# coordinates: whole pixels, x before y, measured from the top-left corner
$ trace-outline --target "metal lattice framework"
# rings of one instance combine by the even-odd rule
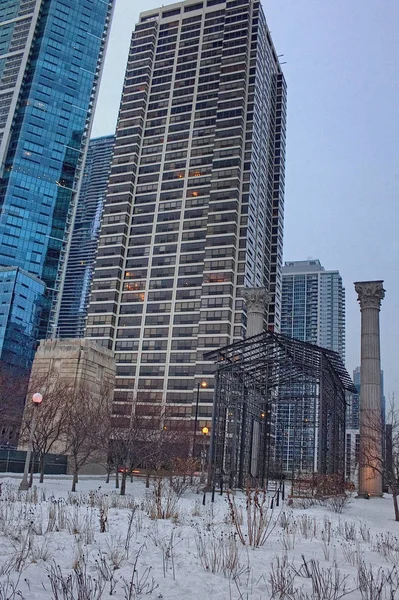
[[[213,483],[223,483],[231,487],[242,487],[249,477],[263,484],[272,470],[291,471],[293,477],[299,473],[344,474],[345,416],[345,390],[356,391],[338,353],[276,333],[264,333],[205,354],[205,360],[216,360],[215,389],[210,455],[211,475]],[[290,469],[284,468],[282,447],[287,432],[292,431]]]

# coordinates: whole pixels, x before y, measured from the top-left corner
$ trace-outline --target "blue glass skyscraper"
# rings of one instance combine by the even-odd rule
[[[114,0],[1,0],[0,5],[0,340],[0,370],[17,383],[25,379],[29,371],[37,341],[47,335],[52,307],[57,293],[61,267],[73,217],[82,164],[87,145]],[[11,431],[2,411],[0,415],[0,443],[6,438],[15,442],[18,415],[13,414]],[[24,390],[10,398],[15,413],[23,406]]]
[[[90,140],[84,168],[82,181],[66,265],[65,275],[61,284],[60,303],[56,316],[56,337],[83,338],[92,276],[93,272],[102,215],[115,137],[111,135]]]
[[[45,289],[39,326],[39,337],[46,337],[51,309],[56,292],[60,268],[74,210],[74,203],[90,127],[114,0],[8,0],[2,1],[0,11],[0,153],[0,266],[23,269],[43,282]],[[7,331],[2,331],[2,335],[7,337]]]

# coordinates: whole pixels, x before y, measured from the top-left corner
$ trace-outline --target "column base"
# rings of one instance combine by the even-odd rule
[[[354,497],[357,499],[364,499],[377,498],[381,498],[385,495],[382,493],[376,493],[362,492],[358,492],[358,494]]]

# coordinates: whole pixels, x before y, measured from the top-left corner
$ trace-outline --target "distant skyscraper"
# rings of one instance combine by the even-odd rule
[[[264,326],[278,329],[280,320],[286,106],[286,85],[260,3],[243,0],[189,0],[142,13],[133,35],[117,127],[116,140],[93,281],[86,333],[116,352],[117,375],[114,410],[130,416],[133,402],[137,412],[168,428],[191,427],[198,406],[198,426],[209,424],[212,412],[213,390],[212,365],[204,361],[204,352],[245,337],[246,317],[241,288],[247,286],[270,288],[272,295]]]
[[[360,369],[358,365],[353,372],[353,381],[358,391],[358,394],[351,394],[348,401],[347,414],[347,428],[354,429],[359,429],[359,403],[361,390]],[[384,392],[384,371],[381,369],[381,395],[382,417],[383,426],[385,426],[386,414],[386,402]]]
[[[356,367],[353,372],[353,381],[357,390],[357,394],[350,394],[348,399],[347,408],[346,425],[347,429],[352,429],[359,430],[359,410],[360,388],[360,367]]]
[[[115,137],[112,135],[90,140],[84,167],[81,187],[77,204],[76,215],[69,250],[67,254],[65,278],[61,281],[60,304],[56,316],[56,336],[63,338],[83,338],[91,283],[100,228],[101,219],[105,197]]]
[[[345,293],[342,283],[342,279],[338,271],[326,271],[319,260],[285,262],[282,272],[281,332],[291,337],[336,351],[345,361]],[[304,390],[306,386],[296,385],[284,389],[284,396],[277,404],[276,433],[276,467],[290,474],[293,467],[293,458],[299,451],[303,454],[298,463],[297,456],[295,464],[307,464],[313,457],[311,435],[303,425],[307,422],[316,422],[313,402],[307,399]]]
[[[281,332],[291,337],[312,343],[338,352],[345,362],[345,291],[342,284],[342,279],[338,271],[326,271],[319,260],[285,262],[282,272],[283,278]]]
[[[50,311],[57,285],[57,278],[67,236],[74,209],[74,201],[91,122],[112,10],[113,0],[97,2],[82,0],[71,2],[64,0],[3,0],[0,7],[0,267],[11,267],[17,281],[25,278],[24,271],[33,276],[31,301],[42,308],[40,320],[36,325],[25,329],[25,334],[30,335],[39,328],[39,337],[46,337]],[[13,364],[26,365],[26,347],[14,348]],[[7,327],[0,332],[0,348],[10,347],[5,339],[11,334]],[[39,317],[40,313],[32,304],[28,313]],[[9,302],[8,291],[0,301]],[[29,348],[38,341],[36,337],[28,343]],[[0,361],[5,362],[9,355],[1,354]],[[17,314],[17,310],[11,306],[9,314]],[[45,287],[45,294],[37,294],[38,290]]]

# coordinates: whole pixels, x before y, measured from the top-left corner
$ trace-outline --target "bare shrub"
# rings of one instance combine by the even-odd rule
[[[301,509],[306,510],[317,504],[317,500],[315,498],[311,497],[306,497],[304,498],[299,498],[295,500],[295,506],[296,506]]]
[[[348,563],[352,566],[356,566],[361,563],[362,559],[363,552],[359,542],[353,543],[355,542],[342,542],[341,547],[343,556]]]
[[[52,532],[55,530],[56,524],[57,511],[57,507],[56,503],[53,501],[48,503],[47,508],[48,513],[47,526],[46,532]]]
[[[125,540],[124,547],[127,558],[129,558],[131,541],[134,533],[133,525],[135,521],[135,517],[137,508],[137,506],[133,506],[135,507],[130,510],[130,512],[128,516],[128,527],[127,527]],[[137,526],[137,522],[136,520],[136,524]]]
[[[399,560],[399,541],[398,537],[394,535],[389,532],[381,532],[383,533],[377,534],[372,545],[373,550],[375,551],[386,560],[395,564],[397,564]]]
[[[108,525],[108,507],[104,507],[100,509],[99,519],[100,525],[100,533],[105,533],[107,529]]]
[[[174,535],[174,531],[172,528],[169,538],[164,538],[160,540],[160,546],[162,550],[162,559],[164,578],[165,576],[170,567],[171,569],[174,581],[175,579],[175,567],[174,552],[175,546]]]
[[[331,542],[332,533],[331,522],[325,516],[324,520],[323,529],[321,532],[321,539],[320,543],[322,548],[323,554],[326,561],[330,560],[330,556]]]
[[[16,540],[11,540],[14,547],[15,553],[9,561],[9,568],[16,571],[21,572],[27,565],[27,560],[30,552],[31,544],[31,535],[28,529]]]
[[[69,533],[75,535],[80,535],[83,542],[87,545],[92,544],[94,540],[95,527],[94,522],[94,510],[91,508],[87,508],[85,512],[81,511],[79,506],[73,506],[72,511],[67,516],[67,528]]]
[[[172,459],[172,469],[169,478],[169,484],[179,499],[181,498],[186,491],[191,488],[191,484],[196,466],[197,466],[196,461],[191,458],[184,459],[176,457]]]
[[[125,563],[127,559],[126,550],[125,550],[122,536],[119,534],[111,534],[105,541],[106,546],[107,558],[111,563],[114,570],[120,569]]]
[[[50,543],[49,537],[47,535],[40,537],[32,536],[30,546],[30,556],[31,560],[35,563],[39,561],[47,562],[51,559],[53,554]]]
[[[279,517],[278,522],[278,523],[283,530],[287,531],[291,528],[293,523],[295,523],[295,520],[292,512],[286,513],[288,512],[282,511]]]
[[[396,592],[398,591],[399,587],[399,574],[395,565],[386,575],[386,588],[388,588],[388,596],[390,600],[394,600],[397,596]]]
[[[362,600],[382,600],[386,581],[386,577],[384,571],[381,567],[374,571],[372,565],[366,566],[364,562],[361,562],[358,566],[358,588],[360,592]]]
[[[304,539],[311,539],[317,537],[317,522],[315,518],[308,515],[301,515],[297,521],[298,527]]]
[[[268,510],[268,498],[265,490],[263,490],[246,488],[245,492],[246,498],[246,519],[244,523],[240,523],[240,511],[231,492],[227,491],[227,498],[231,521],[235,528],[239,538],[243,545],[249,544],[252,547],[256,547],[263,546],[277,524],[277,519],[273,521],[273,509]]]
[[[82,540],[79,536],[75,536],[74,558],[72,568],[76,568],[80,564],[87,564],[88,558],[88,554],[87,547],[82,545]]]
[[[319,600],[338,600],[353,593],[354,589],[348,589],[347,585],[348,575],[344,575],[338,570],[336,563],[333,568],[322,568],[317,561],[313,561],[313,566],[311,579],[312,581],[312,588],[313,598]]]
[[[145,509],[151,519],[164,519],[177,518],[178,514],[178,501],[179,499],[177,495],[167,482],[160,478],[155,478],[153,481],[153,493],[146,495],[145,504]]]
[[[336,564],[332,567],[325,568],[321,567],[319,561],[313,559],[306,561],[304,556],[302,556],[302,565],[296,574],[300,576],[310,578],[312,586],[312,600],[338,600],[353,593],[356,588],[348,589],[348,575],[343,575],[339,570]]]
[[[278,557],[272,562],[271,569],[269,576],[269,581],[271,585],[271,599],[277,598],[281,599],[289,597],[293,597],[294,591],[294,583],[296,574],[292,567],[288,562],[287,554],[284,554],[282,558]]]
[[[196,543],[198,556],[204,570],[213,573],[221,573],[226,577],[230,577],[235,576],[240,567],[238,544],[236,535],[230,532],[228,533],[221,531],[217,533],[215,531],[207,532],[201,531],[197,528],[196,537]]]
[[[73,600],[77,599],[88,600],[101,600],[106,584],[106,582],[103,577],[93,578],[87,571],[87,564],[86,560],[81,560],[74,568],[72,573],[68,575],[63,574],[60,566],[54,563],[48,570],[48,575],[50,582],[53,595],[53,600]]]
[[[194,516],[201,516],[202,514],[201,503],[200,499],[196,499],[191,513],[193,517]]]
[[[356,523],[352,522],[346,522],[345,520],[344,527],[344,536],[347,542],[348,541],[356,541],[357,539],[357,528]]]
[[[279,525],[281,526],[283,530],[281,539],[280,541],[284,552],[294,549],[295,545],[297,529],[298,529],[298,524],[292,513],[288,513],[282,512],[278,520]]]
[[[124,600],[134,600],[142,595],[151,595],[158,586],[151,574],[152,567],[146,567],[143,571],[139,572],[138,564],[139,558],[143,550],[144,546],[141,546],[135,556],[132,568],[132,573],[130,579],[122,578],[124,595]]]
[[[352,498],[346,494],[341,494],[343,495],[338,495],[328,498],[325,503],[329,509],[338,514],[342,514],[352,503]]]
[[[363,542],[368,543],[372,542],[371,541],[371,535],[369,525],[368,527],[365,523],[361,523],[359,527],[359,532]]]
[[[115,570],[112,565],[108,562],[106,557],[102,556],[99,556],[99,559],[95,561],[95,567],[99,574],[99,577],[108,583],[109,583],[109,595],[112,596],[116,594],[116,589],[118,581],[115,576]]]
[[[21,598],[23,600],[23,596],[21,591],[18,588],[19,579],[16,583],[11,580],[9,574],[6,579],[0,583],[0,600],[13,600],[17,598]]]

